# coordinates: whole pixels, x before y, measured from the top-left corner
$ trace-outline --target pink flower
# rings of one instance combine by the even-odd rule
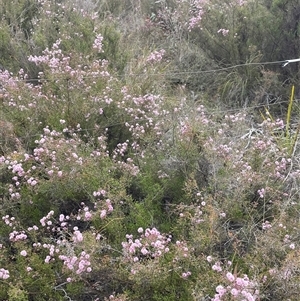
[[[90,220],[92,216],[92,214],[88,211],[86,212],[85,213],[85,220]]]
[[[165,50],[163,49],[159,51],[155,51],[150,54],[147,59],[147,62],[150,63],[160,62],[162,59],[165,53]]]
[[[265,189],[263,188],[257,191],[258,195],[259,193],[260,198],[264,198],[265,194]]]
[[[267,222],[263,222],[262,225],[262,229],[265,230],[272,228],[272,226],[269,221],[265,221]]]
[[[95,39],[93,45],[93,49],[97,50],[98,54],[99,53],[103,52],[103,48],[102,50],[103,44],[102,45],[103,38],[101,34],[98,34]]]
[[[64,214],[60,214],[59,219],[60,222],[63,222],[65,218]]]
[[[100,218],[103,219],[106,217],[107,212],[104,208],[104,210],[101,210],[100,214]]]
[[[220,297],[222,297],[226,292],[226,287],[225,289],[222,285],[218,285],[216,288],[216,290]]]
[[[27,257],[27,252],[24,250],[23,249],[20,253],[20,255],[25,257],[26,255]]]
[[[213,261],[212,260],[212,256],[207,256],[206,260],[209,262]]]
[[[0,279],[8,279],[10,277],[9,272],[9,271],[2,268],[0,270]]]
[[[46,255],[45,262],[45,263],[49,263],[51,258],[49,255],[47,257]]]
[[[187,278],[191,275],[191,273],[189,270],[188,272],[184,273],[186,272],[182,273],[182,278],[186,279]]]
[[[82,233],[78,230],[75,230],[74,232],[73,239],[75,243],[78,243],[83,241],[83,237]]]
[[[229,281],[232,282],[236,279],[235,278],[233,274],[229,272],[227,272],[226,276]]]
[[[219,28],[218,33],[222,33],[223,36],[227,36],[229,32],[229,30],[224,29],[220,29]]]
[[[216,262],[212,267],[212,269],[218,272],[221,272],[222,270],[222,268],[220,262]]]
[[[141,250],[141,253],[144,255],[148,254],[149,252],[144,246]]]
[[[292,242],[289,246],[289,248],[294,250],[295,248],[295,244],[293,243]]]

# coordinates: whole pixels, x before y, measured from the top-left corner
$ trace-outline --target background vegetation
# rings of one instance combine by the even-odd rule
[[[0,300],[19,301],[52,300],[169,300],[276,300],[299,300],[299,188],[298,113],[299,75],[298,62],[281,67],[285,61],[299,57],[299,1],[263,0],[162,0],[158,1],[82,0],[2,0],[0,4],[0,210]]]

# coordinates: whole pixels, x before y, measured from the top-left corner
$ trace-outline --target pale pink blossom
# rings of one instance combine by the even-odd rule
[[[26,257],[27,255],[27,254],[26,250],[22,250],[20,253],[20,255]]]
[[[4,279],[4,280],[9,278],[10,277],[9,272],[10,271],[3,269],[5,268],[1,268],[0,271],[0,279]]]
[[[222,34],[223,36],[227,36],[229,32],[229,30],[225,29],[221,28],[223,29],[219,29],[217,32]]]

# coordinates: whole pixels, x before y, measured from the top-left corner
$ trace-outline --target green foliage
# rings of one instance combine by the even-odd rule
[[[175,272],[171,272],[169,278],[165,279],[165,282],[159,281],[159,279],[151,285],[144,287],[138,286],[138,295],[136,299],[133,295],[132,300],[151,300],[155,301],[162,300],[166,301],[177,300],[192,300],[192,299],[188,290],[188,282],[184,282]],[[169,283],[166,287],[164,283]]]
[[[110,65],[110,66],[113,70],[117,70],[120,74],[122,74],[125,67],[128,59],[128,55],[124,49],[122,49],[120,45],[120,41],[121,37],[120,32],[117,28],[116,25],[111,24],[109,25],[105,25],[101,30],[104,39],[103,50],[104,50],[103,54],[99,54],[100,59],[105,59],[109,61]]]
[[[0,36],[1,41],[0,50],[2,54],[1,59],[1,65],[3,69],[5,67],[3,66],[8,66],[11,64],[12,58],[10,51],[10,39],[9,26],[2,21],[1,23]]]
[[[28,297],[27,297],[25,292],[23,290],[16,288],[11,288],[8,293],[9,300],[16,301],[27,301],[28,299]]]
[[[1,18],[6,21],[11,30],[14,34],[18,34],[20,30],[24,35],[25,39],[28,39],[31,35],[33,28],[33,20],[36,16],[38,11],[38,4],[34,1],[28,0],[16,1],[3,1],[0,12]]]
[[[29,72],[30,68],[27,59],[27,55],[29,55],[30,47],[30,41],[34,27],[34,20],[38,15],[38,5],[36,1],[26,0],[20,1],[3,1],[0,10],[1,29],[0,31],[1,47],[0,45],[1,53],[0,63],[2,68],[10,70],[13,72],[17,72],[21,68]]]

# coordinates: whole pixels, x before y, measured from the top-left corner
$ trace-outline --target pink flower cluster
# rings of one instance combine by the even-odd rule
[[[241,6],[242,6],[248,2],[245,0],[237,0],[238,5]]]
[[[10,276],[9,271],[4,269],[5,268],[1,268],[0,271],[0,279],[4,279],[4,280],[9,278]]]
[[[27,238],[27,236],[24,231],[19,231],[21,232],[15,231],[14,231],[10,233],[9,236],[9,240],[14,242],[22,240],[26,240]]]
[[[83,241],[83,236],[81,232],[80,231],[79,229],[78,231],[78,227],[74,227],[73,230],[74,230],[73,235],[73,242],[75,243],[79,243]]]
[[[158,138],[162,136],[163,130],[164,121],[169,115],[169,111],[163,109],[164,99],[159,95],[150,94],[135,96],[129,94],[126,86],[121,89],[123,95],[123,99],[118,102],[118,108],[125,111],[128,115],[128,122],[125,122],[125,126],[127,127],[131,134],[134,139],[136,139],[133,144],[135,152],[135,155],[143,156],[142,152],[143,150],[139,142],[141,138],[143,139],[151,130]],[[120,145],[121,148],[115,150],[121,155],[120,151],[125,150],[126,145]],[[136,172],[138,172],[136,168],[132,167]],[[127,162],[126,161],[127,165],[131,162]]]
[[[103,42],[103,36],[100,34],[98,34],[95,39],[92,48],[93,46],[93,49],[97,50],[98,54],[99,53],[103,52],[103,45],[102,40]]]
[[[102,189],[98,189],[98,191],[94,191],[93,194],[94,197],[96,197],[99,196],[97,197],[104,196],[106,195],[106,191]]]
[[[78,220],[82,220],[83,219],[84,221],[88,221],[92,219],[93,215],[93,213],[91,209],[88,206],[87,207],[83,201],[81,204],[83,207],[83,209],[79,209],[78,212],[76,219]],[[94,196],[95,194],[97,192],[94,192]],[[77,229],[72,229],[75,230]]]
[[[18,163],[15,161],[11,162],[11,165],[8,166],[8,169],[11,169],[12,173],[16,174],[20,177],[24,175],[25,173],[25,172],[22,166],[22,163]]]
[[[45,216],[42,218],[40,220],[41,225],[45,227],[47,224],[48,226],[52,225],[52,221],[50,220],[53,215],[54,215],[54,211],[52,210],[46,215],[48,216]]]
[[[93,60],[88,66],[78,65],[75,68],[73,62],[74,58],[69,55],[71,54],[64,54],[60,48],[61,40],[57,40],[50,49],[46,48],[43,52],[41,56],[29,56],[28,60],[38,65],[44,65],[48,67],[45,71],[40,73],[39,77],[46,77],[49,73],[52,75],[65,75],[65,78],[60,76],[55,79],[57,84],[62,78],[63,80],[68,79],[68,87],[70,91],[76,90],[80,87],[89,90],[92,88],[91,85],[86,82],[88,78],[111,77],[107,70],[108,64],[107,60]],[[97,50],[98,53],[102,51],[102,39],[103,39],[101,35],[97,35],[97,36],[92,47]],[[112,102],[109,98],[104,101],[107,102]],[[54,95],[50,95],[51,97],[55,97]],[[47,100],[49,96],[45,96]],[[62,123],[65,120],[61,119]]]
[[[262,228],[263,230],[267,230],[272,228],[272,226],[269,221],[266,221],[262,223]]]
[[[201,25],[201,23],[202,17],[204,13],[204,9],[203,7],[207,0],[193,0],[192,2],[191,0],[190,10],[190,14],[191,12],[192,16],[189,20],[188,24],[188,29],[191,30],[194,28],[202,26]]]
[[[14,78],[12,73],[11,73],[7,70],[1,71],[3,70],[0,70],[0,74],[1,88],[1,93],[3,93],[4,97],[8,96],[7,91],[5,87],[14,88],[17,86],[16,79],[18,78]]]
[[[49,255],[47,255],[44,261],[45,263],[54,262],[55,260],[55,254],[59,253],[60,251],[61,250],[54,245],[52,244],[43,243],[45,244],[36,243],[34,246],[37,247],[41,247],[49,250]]]
[[[118,143],[117,146],[113,152],[113,159],[117,159],[116,158],[118,155],[122,157],[124,157],[125,154],[128,149],[129,144],[129,140],[125,140],[127,141],[123,143]]]
[[[176,254],[174,260],[175,261],[180,260],[182,258],[188,258],[189,254],[189,249],[186,242],[184,241],[176,241]]]
[[[259,291],[255,288],[259,285],[255,282],[250,280],[246,274],[242,277],[238,277],[227,271],[226,276],[226,280],[230,283],[226,287],[222,285],[218,285],[216,288],[216,293],[212,301],[216,301],[227,300],[226,297],[231,296],[234,300],[247,301],[253,301],[258,300],[259,296]]]
[[[259,197],[263,199],[265,196],[266,191],[264,190],[266,189],[262,188],[257,191],[257,192],[259,195]]]
[[[107,208],[102,209],[100,212],[100,218],[103,219],[107,216],[107,214],[112,212],[114,208],[113,207],[110,199],[106,199],[105,203],[105,207]]]
[[[140,233],[140,237],[137,239],[133,239],[133,235],[126,234],[127,242],[122,242],[123,252],[124,256],[129,262],[133,263],[141,261],[144,259],[152,259],[161,257],[161,256],[166,253],[170,251],[168,245],[171,240],[171,236],[162,234],[155,228],[151,228],[153,229],[148,228],[144,231],[142,228],[138,228],[138,233]]]
[[[2,219],[5,223],[7,225],[11,227],[12,227],[15,220],[15,218],[13,217],[11,217],[8,215],[4,216],[3,215]]]
[[[189,271],[185,272],[183,272],[181,276],[182,276],[183,279],[187,279],[190,275],[191,277],[191,272]]]
[[[283,180],[285,178],[285,174],[289,164],[291,163],[291,159],[287,159],[283,158],[279,161],[275,161],[275,177],[276,177]]]
[[[56,73],[57,71],[61,71],[64,69],[61,67],[66,67],[69,65],[70,57],[64,57],[60,48],[61,41],[60,39],[55,42],[50,50],[47,48],[43,51],[43,55],[41,56],[34,56],[30,55],[28,58],[29,61],[34,63],[37,65],[43,64],[47,64],[49,66],[53,73]]]
[[[165,53],[165,50],[163,49],[159,51],[155,51],[151,53],[148,57],[146,61],[151,64],[159,62],[162,60]]]
[[[81,274],[85,272],[89,272],[88,273],[92,271],[90,259],[90,255],[88,254],[84,251],[82,251],[79,257],[75,256],[71,256],[61,255],[59,257],[62,261],[63,259],[64,264],[69,270],[74,271],[77,275]]]

